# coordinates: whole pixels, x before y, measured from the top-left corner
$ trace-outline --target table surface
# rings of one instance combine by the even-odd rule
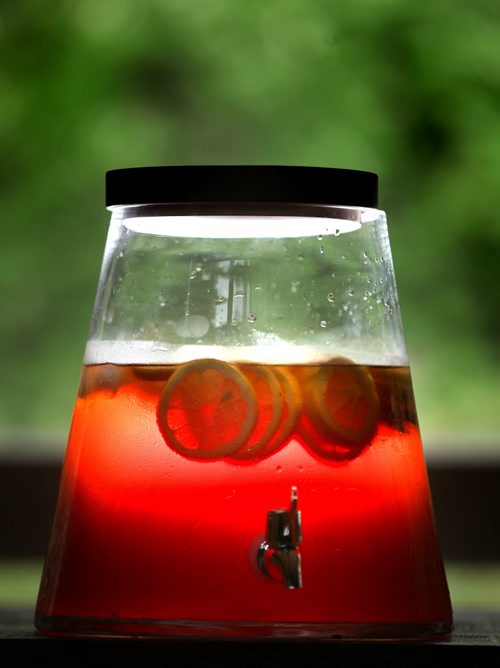
[[[454,660],[458,659],[474,661],[474,665],[500,664],[500,611],[455,611],[455,628],[446,638],[398,641],[283,640],[242,639],[130,638],[48,638],[38,636],[33,626],[33,611],[29,608],[0,608],[0,639],[4,644],[4,650],[15,650],[16,665],[84,665],[93,661],[115,660],[139,666],[148,665],[167,666],[218,666],[225,665],[270,667],[283,666],[301,662],[314,663],[315,668],[325,666],[351,666],[404,665],[404,667],[442,665],[443,660]]]

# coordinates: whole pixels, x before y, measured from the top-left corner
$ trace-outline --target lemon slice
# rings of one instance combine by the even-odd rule
[[[284,404],[282,418],[278,428],[272,437],[261,450],[261,456],[266,457],[275,452],[285,445],[292,436],[297,424],[300,415],[302,404],[302,398],[299,383],[293,374],[284,367],[275,367],[273,371],[279,382],[283,396]]]
[[[256,424],[248,440],[243,447],[236,451],[232,456],[237,459],[252,459],[260,456],[263,449],[277,430],[283,417],[284,400],[281,386],[273,372],[269,368],[262,366],[250,366],[245,369],[245,376],[252,383],[257,399],[258,416]]]
[[[319,367],[316,373],[309,377],[306,386],[306,412],[313,427],[327,438],[349,444],[363,445],[369,442],[375,433],[379,411],[379,401],[375,385],[371,375],[366,367],[356,365],[347,358],[337,357],[327,365]]]
[[[166,381],[176,368],[171,365],[135,365],[131,367],[134,375],[141,380],[160,381]]]
[[[106,392],[114,395],[128,380],[128,373],[126,368],[121,366],[111,364],[87,365],[83,369],[78,395],[83,397],[96,392]]]
[[[167,383],[157,406],[157,419],[160,430],[167,444],[178,453],[187,457],[197,459],[215,459],[228,456],[245,444],[257,423],[257,404],[255,392],[250,381],[245,378],[236,367],[228,363],[213,359],[201,359],[187,363],[176,370]]]
[[[267,426],[264,430],[261,426],[260,435],[256,427],[250,438],[248,443],[232,455],[232,459],[241,460],[260,460],[268,457],[286,444],[290,438],[297,424],[300,413],[301,399],[299,384],[293,375],[283,367],[256,367],[261,375],[261,384],[265,380],[271,390],[265,393],[257,391],[258,400],[259,420],[261,420],[263,415],[267,415]]]

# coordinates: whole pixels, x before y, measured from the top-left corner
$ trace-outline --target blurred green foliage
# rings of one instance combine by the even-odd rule
[[[0,248],[1,345],[0,429],[64,433],[69,425],[109,218],[104,207],[104,172],[112,168],[160,164],[297,164],[367,169],[380,174],[381,207],[386,211],[422,430],[431,440],[444,438],[454,452],[461,439],[493,437],[500,426],[498,269],[500,254],[498,203],[500,168],[500,4],[494,0],[433,0],[253,0],[245,3],[229,0],[37,0],[0,1],[0,197],[3,230]]]

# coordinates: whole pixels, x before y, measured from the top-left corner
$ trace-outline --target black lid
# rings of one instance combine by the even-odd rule
[[[164,166],[142,167],[112,170],[106,173],[106,207],[130,205],[152,204],[216,202],[276,202],[337,205],[378,208],[378,178],[376,174],[363,171],[321,167],[283,166],[208,166]]]

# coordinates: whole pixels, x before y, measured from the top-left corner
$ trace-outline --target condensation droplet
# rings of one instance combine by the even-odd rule
[[[221,296],[217,297],[215,300],[216,305],[217,304],[222,304],[226,302],[228,300],[225,297]]]
[[[319,234],[318,237],[317,237],[319,241],[322,241],[323,239],[323,235],[321,234]]]
[[[354,297],[354,289],[352,288],[351,287],[348,291],[348,295],[352,297],[353,295]]]
[[[340,235],[340,231],[337,227],[337,229],[335,229],[334,234],[335,236],[339,236]]]
[[[323,254],[324,254],[324,247],[322,244],[320,247],[320,253]]]
[[[326,328],[327,324],[327,321],[323,320],[321,320],[319,324],[320,324],[320,327],[325,328]]]
[[[249,313],[247,317],[247,320],[250,322],[255,322],[257,318],[255,314],[253,313]]]
[[[332,303],[335,302],[335,296],[333,292],[329,292],[327,295],[327,300]]]

